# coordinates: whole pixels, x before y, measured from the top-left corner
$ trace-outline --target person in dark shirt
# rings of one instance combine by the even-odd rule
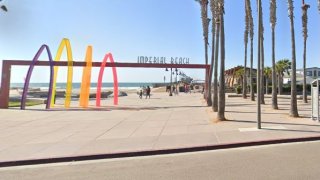
[[[147,99],[148,95],[150,100],[150,96],[151,90],[149,86],[147,86],[146,93],[146,99]]]
[[[142,99],[143,91],[144,90],[140,89],[139,96],[140,99]]]

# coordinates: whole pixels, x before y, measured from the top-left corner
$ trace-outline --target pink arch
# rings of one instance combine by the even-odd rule
[[[104,70],[105,67],[108,59],[110,59],[110,62],[113,63],[114,63],[113,57],[111,53],[107,53],[104,58],[100,68],[98,80],[97,85],[96,102],[96,106],[99,107],[101,106],[101,95],[102,81]],[[114,105],[118,105],[118,81],[116,67],[113,66],[112,69],[113,74],[114,98]]]

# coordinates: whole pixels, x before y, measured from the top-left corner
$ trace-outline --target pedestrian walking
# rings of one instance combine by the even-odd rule
[[[140,88],[139,97],[141,100],[142,98],[143,92],[142,88]]]
[[[146,100],[148,96],[150,100],[150,96],[151,90],[149,86],[147,86],[146,93]]]
[[[176,95],[178,95],[178,87],[176,87],[174,93]]]

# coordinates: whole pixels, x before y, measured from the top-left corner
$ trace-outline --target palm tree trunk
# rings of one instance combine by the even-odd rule
[[[244,83],[244,81],[243,83],[244,79],[242,75],[240,78],[241,88],[242,86],[243,87]],[[242,93],[244,91],[243,88],[242,88]]]
[[[250,91],[251,101],[255,101],[254,93],[253,84],[253,40],[251,37],[250,46],[251,47],[250,54]]]
[[[221,57],[220,66],[220,75],[219,92],[219,106],[217,115],[217,119],[220,120],[225,120],[225,79],[224,75],[225,69],[225,43],[224,24],[224,17],[223,8],[222,11],[220,20],[221,24],[220,23],[221,33],[221,39],[220,43],[221,49],[221,54],[220,59]]]
[[[261,46],[260,45],[261,50],[260,59],[261,66],[260,73],[260,88],[261,104],[265,104],[264,97],[264,32],[263,17],[263,13],[261,1],[260,2],[260,7],[259,7],[261,19],[259,22],[260,30],[260,37],[259,35]]]
[[[266,77],[265,82],[265,91],[267,95],[268,93],[268,77]]]
[[[293,6],[293,2],[292,0],[288,0],[289,8],[289,13],[291,30],[291,34],[292,52],[292,65],[291,70],[292,68],[291,77],[291,98],[290,115],[292,117],[299,117],[297,106],[297,99],[296,78],[296,54],[295,39],[294,20]]]
[[[307,54],[306,56],[307,50],[306,51],[307,46],[308,30],[308,10],[310,7],[310,5],[306,4],[305,4],[304,0],[302,2],[302,13],[303,11],[302,18],[302,23],[303,31],[302,29],[304,40],[304,46],[303,63],[303,72],[304,70],[303,79],[303,102],[306,103],[308,102],[307,97],[307,92],[306,75],[306,60]]]
[[[200,2],[201,10],[201,15],[203,30],[204,43],[205,55],[205,64],[208,65],[208,30],[209,26],[208,11],[208,0],[198,0],[199,4]],[[208,94],[208,77],[209,73],[208,70],[206,70],[205,75],[205,82],[204,84],[205,88],[204,95],[204,99],[206,99]]]
[[[276,77],[275,59],[275,28],[272,28],[272,108],[274,109],[278,109],[277,96]]]
[[[265,104],[264,97],[264,42],[263,35],[262,33],[264,32],[261,32],[261,73],[260,78],[261,86],[260,84],[261,88],[261,104]],[[262,24],[261,26],[263,26]]]
[[[306,43],[307,41],[305,37],[304,40],[304,47],[303,62],[303,101],[304,103],[308,103],[307,97],[306,76],[306,49],[307,43]]]
[[[205,54],[205,64],[208,65],[208,38],[204,38]],[[208,74],[206,70],[205,77],[205,87],[204,98],[206,99],[208,95]]]
[[[213,105],[212,98],[212,83],[213,69],[214,65],[215,51],[214,53],[215,49],[215,21],[213,17],[212,20],[213,18],[212,23],[212,45],[211,62],[209,74],[208,92],[207,100],[207,104],[208,106],[212,106]]]
[[[244,64],[244,68],[243,83],[243,88],[242,86],[243,90],[243,94],[242,95],[245,100],[247,97],[247,78],[246,73],[247,75],[246,71],[247,72],[246,68],[247,70],[247,43],[245,43],[245,55]]]
[[[212,105],[211,92],[211,81],[210,76],[211,66],[209,71],[208,71],[206,75],[207,77],[207,88],[206,97],[207,105],[210,106]],[[206,45],[205,49],[206,53],[205,51],[206,64],[208,64],[208,38],[206,38],[207,45]]]
[[[279,74],[278,77],[278,90],[280,96],[283,92],[283,79],[281,74]]]
[[[219,51],[220,33],[220,23],[219,21],[216,25],[216,38],[215,53],[214,76],[214,84],[213,101],[213,110],[214,112],[218,112],[218,65]]]

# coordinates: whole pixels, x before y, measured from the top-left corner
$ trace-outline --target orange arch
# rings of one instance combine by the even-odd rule
[[[86,61],[86,65],[83,69],[82,81],[81,86],[80,97],[79,102],[80,106],[84,107],[88,107],[89,101],[90,90],[91,80],[92,59],[92,46],[88,46],[87,48],[85,60]]]

